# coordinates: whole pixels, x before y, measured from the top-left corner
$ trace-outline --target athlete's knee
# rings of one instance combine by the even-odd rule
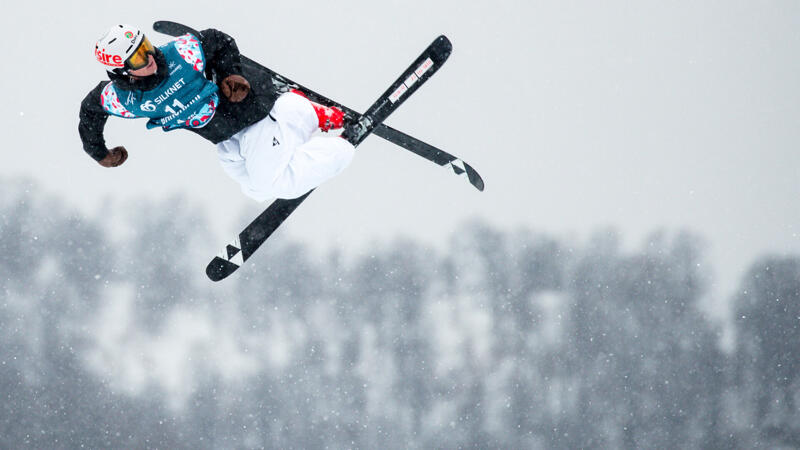
[[[274,107],[279,114],[283,114],[300,112],[307,113],[313,113],[313,107],[308,99],[292,92],[288,92],[281,95],[276,101]]]
[[[304,123],[307,122],[316,124],[317,117],[311,102],[307,99],[295,93],[289,92],[281,95],[276,101],[273,107],[273,115],[279,120]]]

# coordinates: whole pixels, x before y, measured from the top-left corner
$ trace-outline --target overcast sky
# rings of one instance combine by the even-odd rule
[[[140,26],[158,46],[168,39],[151,31],[151,22],[165,18],[200,28],[215,27],[235,37],[242,53],[351,107],[364,110],[432,39],[443,33],[451,38],[455,50],[446,66],[387,122],[463,158],[479,171],[487,184],[483,194],[445,171],[374,136],[363,143],[351,168],[316,192],[285,226],[287,233],[322,249],[343,246],[364,253],[371,242],[400,234],[431,243],[446,241],[456,226],[475,216],[501,227],[521,227],[583,239],[600,226],[620,229],[629,245],[639,246],[650,231],[688,229],[705,236],[719,292],[730,294],[746,265],[763,252],[800,252],[800,1],[569,2],[565,1],[364,1],[222,2],[88,1],[77,3],[32,1],[12,1],[2,14],[4,107],[0,109],[5,157],[0,176],[29,176],[88,215],[103,215],[111,204],[123,209],[138,197],[160,198],[180,192],[212,213],[215,241],[208,244],[211,256],[266,206],[245,198],[218,165],[213,145],[188,132],[145,131],[144,121],[109,120],[105,135],[109,146],[126,145],[131,158],[119,169],[103,169],[83,153],[77,131],[79,104],[105,74],[93,58],[93,43],[111,25],[121,22]]]

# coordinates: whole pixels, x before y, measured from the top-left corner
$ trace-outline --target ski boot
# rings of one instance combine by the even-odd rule
[[[338,129],[343,127],[345,115],[343,111],[334,106],[325,106],[312,101],[302,91],[295,89],[291,89],[290,92],[301,96],[309,100],[314,109],[319,121],[319,129],[324,132],[327,132],[333,129]]]

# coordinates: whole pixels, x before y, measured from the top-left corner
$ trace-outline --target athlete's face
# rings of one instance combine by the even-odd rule
[[[151,53],[148,57],[148,64],[144,67],[140,69],[136,70],[129,70],[128,73],[132,76],[139,78],[150,76],[156,73],[157,69],[157,65],[154,57]]]

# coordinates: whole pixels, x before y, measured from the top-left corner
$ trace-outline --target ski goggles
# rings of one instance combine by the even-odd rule
[[[132,55],[125,61],[125,67],[129,70],[137,70],[146,67],[149,63],[148,55],[155,55],[155,49],[147,38],[144,36],[139,45]]]

